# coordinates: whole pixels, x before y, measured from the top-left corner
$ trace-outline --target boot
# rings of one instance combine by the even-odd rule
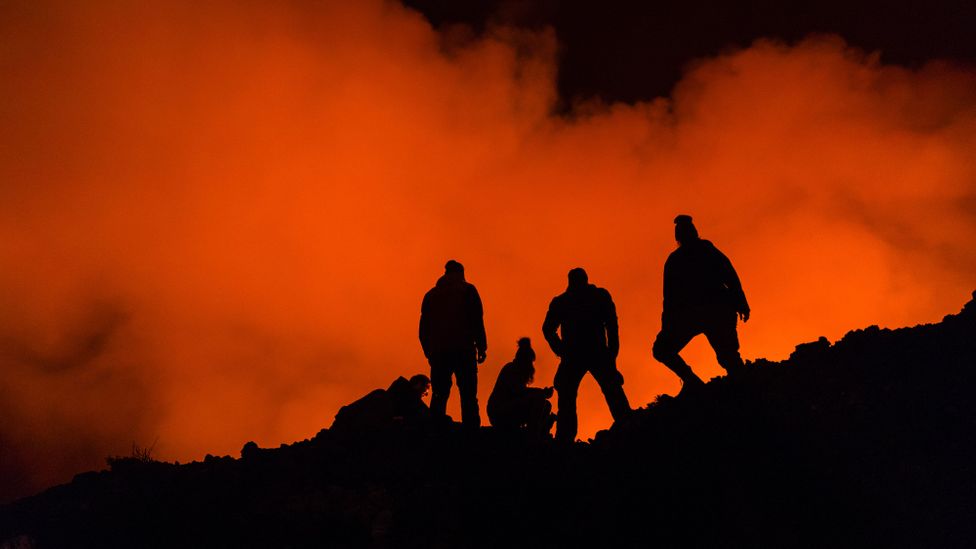
[[[698,376],[693,373],[689,372],[690,375],[681,376],[682,383],[682,387],[677,396],[680,397],[699,393],[705,384]]]

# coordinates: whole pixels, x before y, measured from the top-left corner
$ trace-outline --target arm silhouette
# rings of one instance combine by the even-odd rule
[[[556,302],[553,300],[546,315],[542,328],[543,334],[549,346],[555,355],[562,357],[562,341],[559,336],[557,331],[561,323],[559,316],[556,311]]]
[[[430,325],[429,304],[430,300],[429,293],[424,296],[421,309],[421,316],[419,326],[419,338],[425,357],[429,359],[430,357],[430,351],[429,347],[431,326]]]
[[[750,308],[747,301],[739,278],[729,258],[719,251],[720,260],[719,260],[721,279],[722,283],[730,290],[734,308],[743,322],[747,322],[750,316]]]
[[[619,333],[618,320],[615,305],[609,292],[605,290],[602,290],[605,300],[605,317],[604,322],[606,331],[608,347],[611,356],[615,361],[619,352]]]
[[[486,359],[487,344],[483,313],[483,305],[479,293],[475,287],[471,285],[472,299],[472,325],[477,353],[477,360],[479,364],[483,363]]]

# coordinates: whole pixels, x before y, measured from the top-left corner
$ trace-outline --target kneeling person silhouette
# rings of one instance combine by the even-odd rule
[[[529,338],[521,338],[513,361],[505,365],[501,370],[487,404],[487,412],[491,425],[499,429],[514,430],[524,427],[531,433],[546,434],[551,430],[555,417],[551,414],[552,406],[548,399],[552,397],[554,392],[552,387],[540,388],[527,386],[533,381],[535,372],[534,361],[536,357]]]

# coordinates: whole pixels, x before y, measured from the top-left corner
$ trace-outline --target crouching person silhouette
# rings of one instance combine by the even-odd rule
[[[682,392],[696,389],[704,384],[678,353],[696,336],[703,333],[715,352],[719,364],[733,377],[744,369],[736,328],[738,317],[744,322],[749,320],[750,310],[738,276],[729,259],[710,242],[700,238],[690,216],[680,215],[675,218],[675,238],[680,246],[668,256],[664,270],[664,298],[661,330],[653,344],[653,356],[678,375],[683,384]]]
[[[576,402],[579,385],[587,372],[591,373],[599,385],[615,421],[623,420],[632,411],[622,387],[623,377],[615,366],[619,348],[618,326],[615,306],[609,292],[588,282],[587,273],[581,268],[573,268],[568,275],[568,289],[552,300],[542,328],[546,340],[552,350],[561,360],[553,383],[558,396],[556,439],[562,442],[574,442],[577,432],[577,419]]]
[[[451,259],[445,266],[445,273],[423,298],[419,331],[419,337],[424,354],[430,364],[432,392],[430,410],[434,419],[446,418],[446,407],[452,385],[452,376],[456,378],[460,397],[462,423],[467,427],[477,428],[481,424],[477,393],[477,365],[483,363],[486,358],[486,335],[484,326],[482,301],[475,286],[465,281],[463,265]]]
[[[430,416],[429,408],[423,399],[429,394],[430,382],[429,377],[421,373],[413,376],[408,380],[402,376],[397,378],[386,391],[392,403],[394,420],[409,423],[426,421]]]
[[[535,372],[534,363],[536,357],[529,338],[521,338],[513,361],[505,365],[501,370],[487,404],[487,412],[491,425],[499,429],[514,430],[524,427],[531,433],[548,434],[556,417],[551,414],[552,406],[548,399],[553,396],[553,388],[527,387],[533,380]]]
[[[400,423],[411,425],[423,424],[429,417],[429,410],[423,399],[427,394],[430,383],[428,377],[422,374],[416,374],[408,380],[402,376],[397,378],[387,389],[376,389],[358,400],[340,408],[330,428],[333,432],[353,433],[379,430]]]

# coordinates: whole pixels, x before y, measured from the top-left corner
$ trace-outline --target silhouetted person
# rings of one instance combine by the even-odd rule
[[[394,419],[402,418],[407,421],[418,419],[427,419],[431,413],[423,398],[428,395],[430,387],[430,379],[425,374],[416,374],[408,380],[401,376],[396,379],[387,390],[393,409]]]
[[[543,388],[527,387],[533,381],[535,372],[534,361],[536,357],[529,338],[521,338],[513,361],[505,365],[501,370],[487,404],[487,413],[492,426],[496,428],[514,430],[524,426],[528,431],[541,434],[549,432],[553,424],[552,406],[548,399],[553,396],[553,387]]]
[[[376,389],[356,401],[344,406],[338,411],[330,430],[340,432],[360,432],[380,429],[398,422],[415,423],[426,421],[429,417],[429,409],[422,399],[427,393],[431,382],[424,374],[416,374],[408,380],[400,375],[387,389]]]
[[[679,246],[666,260],[664,272],[664,300],[661,331],[656,338],[653,348],[653,356],[677,374],[683,383],[682,391],[699,387],[704,383],[678,354],[696,335],[704,334],[715,352],[719,363],[730,375],[737,375],[743,368],[736,328],[738,318],[749,320],[750,310],[738,276],[729,259],[709,241],[700,238],[690,216],[680,215],[675,218],[675,238]]]
[[[573,268],[568,275],[569,284],[566,292],[554,298],[551,303],[543,325],[543,334],[553,352],[561,359],[553,384],[558,394],[558,403],[556,439],[565,442],[575,441],[577,430],[576,400],[579,386],[585,374],[589,371],[599,384],[615,421],[622,419],[632,410],[622,388],[623,377],[616,367],[616,360],[619,349],[618,326],[615,306],[608,291],[588,283],[587,273],[581,268]]]
[[[477,365],[485,361],[487,346],[482,303],[476,288],[465,280],[463,266],[455,260],[449,260],[445,266],[445,273],[423,299],[419,331],[419,335],[424,354],[430,364],[432,393],[430,409],[433,417],[446,417],[446,407],[452,385],[452,376],[456,377],[461,404],[462,424],[471,427],[479,427],[481,422],[477,396]]]

